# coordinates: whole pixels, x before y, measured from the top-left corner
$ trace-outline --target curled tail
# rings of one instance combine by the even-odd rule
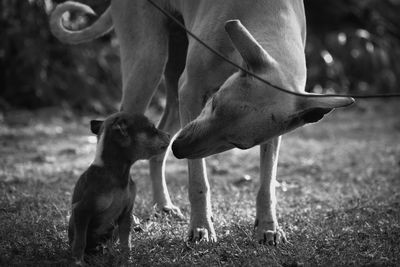
[[[100,17],[100,18],[91,25],[86,28],[80,30],[74,31],[69,30],[65,28],[62,21],[62,17],[64,13],[73,11],[82,13],[87,14],[95,15],[95,13],[89,6],[76,2],[70,1],[66,2],[58,5],[52,13],[50,19],[50,29],[53,35],[62,42],[72,44],[76,44],[86,42],[92,40],[101,36],[109,32],[113,28],[113,24],[110,12],[110,6]]]

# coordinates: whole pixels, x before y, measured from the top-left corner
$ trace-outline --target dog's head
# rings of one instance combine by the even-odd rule
[[[119,112],[110,116],[103,121],[101,120],[91,120],[91,131],[98,136],[98,145],[97,149],[100,156],[104,161],[105,158],[118,160],[120,159],[132,161],[142,159],[146,159],[159,154],[165,151],[169,144],[170,138],[168,134],[156,128],[144,115],[138,114],[129,114],[125,112]]]
[[[240,71],[230,76],[219,89],[208,101],[199,116],[193,121],[183,128],[171,147],[177,158],[199,158],[222,152],[232,148],[247,149],[309,123],[316,122],[333,109],[349,105],[355,101],[351,98],[329,97],[323,98],[310,94],[306,97],[294,95],[280,91],[244,72]],[[289,83],[284,79],[292,74],[284,73],[279,64],[253,37],[238,20],[227,22],[225,28],[234,46],[243,59],[243,65],[251,72],[256,74],[265,80],[284,85]],[[304,66],[295,66],[301,68]]]

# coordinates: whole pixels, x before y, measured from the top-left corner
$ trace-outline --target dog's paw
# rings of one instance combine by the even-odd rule
[[[154,204],[153,208],[153,212],[156,217],[161,217],[165,214],[168,214],[173,215],[171,216],[180,220],[184,220],[186,219],[179,208],[171,203],[168,204],[164,204],[162,205],[158,204]]]
[[[171,216],[180,220],[185,220],[185,216],[182,213],[179,208],[171,203],[167,204],[155,204],[153,207],[153,211],[155,216],[157,217],[161,217],[165,214],[168,214],[173,215]]]
[[[279,227],[277,222],[265,221],[261,221],[257,219],[256,219],[254,227],[256,231],[256,237],[257,241],[261,244],[265,244],[271,246],[276,246],[281,243],[286,243],[287,239],[285,234],[281,228]]]
[[[213,243],[217,241],[217,240],[214,228],[211,219],[211,217],[209,221],[208,219],[206,224],[205,222],[203,225],[199,224],[191,223],[191,225],[188,232],[188,241],[195,242],[195,243],[204,242],[209,242]]]
[[[209,230],[205,228],[201,227],[202,228],[198,228],[190,229],[188,235],[188,239],[189,241],[197,243],[202,242],[209,242],[213,243],[217,241],[216,235],[214,231],[215,230]]]
[[[179,219],[184,220],[185,218],[185,217],[182,213],[178,207],[171,204],[169,205],[165,205],[162,207],[162,211],[168,214],[170,214]]]

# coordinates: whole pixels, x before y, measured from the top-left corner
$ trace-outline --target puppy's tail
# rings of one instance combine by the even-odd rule
[[[85,14],[96,15],[94,11],[87,5],[72,1],[68,1],[61,4],[59,4],[51,14],[50,19],[50,29],[53,35],[62,42],[70,44],[76,44],[86,42],[92,40],[101,36],[109,32],[113,28],[113,24],[110,12],[110,7],[102,14],[98,20],[91,25],[86,28],[79,30],[75,31],[67,30],[63,24],[63,15],[67,12],[77,12]]]

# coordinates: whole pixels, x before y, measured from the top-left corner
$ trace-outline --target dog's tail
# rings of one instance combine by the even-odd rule
[[[73,11],[92,15],[96,15],[94,11],[87,5],[72,1],[68,1],[58,5],[52,13],[50,19],[50,29],[54,36],[62,42],[72,44],[76,44],[86,42],[92,40],[101,36],[109,32],[113,28],[113,24],[110,12],[110,7],[102,14],[98,20],[91,25],[86,28],[77,31],[73,31],[66,29],[62,22],[62,18],[65,13]]]

